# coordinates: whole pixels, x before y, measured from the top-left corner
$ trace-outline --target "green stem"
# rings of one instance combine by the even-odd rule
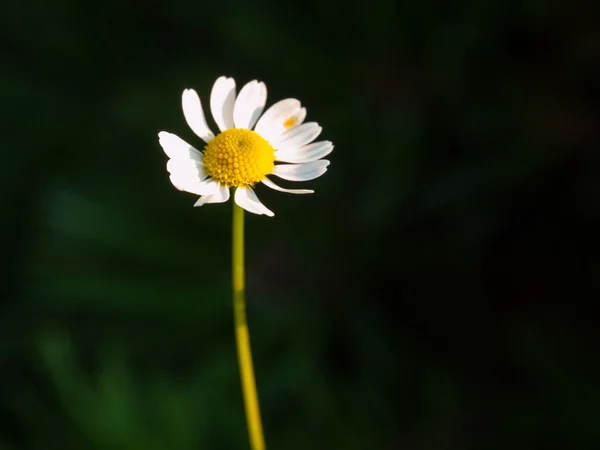
[[[233,243],[232,256],[232,273],[235,330],[241,379],[249,437],[252,450],[265,450],[265,443],[262,428],[259,405],[252,360],[249,334],[246,317],[245,295],[244,254],[244,210],[233,201],[232,239]]]

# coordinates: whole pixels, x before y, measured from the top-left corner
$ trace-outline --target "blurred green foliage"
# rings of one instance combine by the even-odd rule
[[[295,197],[259,188],[260,199],[277,214],[275,218],[247,216],[247,247],[249,320],[267,443],[271,449],[425,450],[482,449],[597,449],[600,444],[597,322],[591,312],[599,293],[596,234],[599,224],[600,196],[597,117],[599,26],[585,6],[534,1],[461,4],[380,0],[368,3],[172,2],[8,2],[0,15],[3,154],[1,234],[4,261],[0,310],[0,450],[247,449],[246,430],[235,354],[230,299],[230,204],[192,208],[195,198],[171,187],[156,133],[167,129],[200,146],[179,111],[181,90],[194,87],[205,100],[218,75],[235,76],[239,86],[254,78],[267,82],[270,104],[286,96],[299,98],[336,147],[328,174],[310,183],[316,195]]]

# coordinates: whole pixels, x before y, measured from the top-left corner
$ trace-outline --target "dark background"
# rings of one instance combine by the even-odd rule
[[[247,270],[249,319],[266,437],[270,449],[429,450],[600,449],[598,344],[599,253],[600,197],[597,106],[600,35],[592,3],[494,0],[467,4],[434,1],[304,2],[102,1],[5,2],[0,15],[2,132],[1,221],[2,257],[0,319],[0,450],[171,450],[248,448],[233,334],[230,288],[230,204],[192,208],[195,197],[172,188],[156,133],[165,129],[201,146],[183,119],[179,101],[183,88],[195,88],[206,102],[213,82],[220,75],[235,76],[239,87],[253,78],[267,82],[270,104],[285,97],[298,97],[308,109],[308,119],[324,126],[321,138],[336,143],[327,175],[299,187],[315,188],[314,196],[293,196],[258,187],[258,195],[276,214],[274,219],[247,214]]]

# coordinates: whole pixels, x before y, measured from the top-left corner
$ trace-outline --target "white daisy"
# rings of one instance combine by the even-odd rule
[[[303,189],[286,189],[279,186],[266,176],[273,175],[292,181],[307,181],[317,178],[326,172],[329,161],[321,159],[333,150],[333,145],[329,140],[312,143],[323,129],[315,122],[302,123],[306,116],[306,110],[297,99],[284,99],[274,104],[261,116],[266,103],[267,90],[265,84],[255,80],[246,84],[236,97],[236,86],[233,78],[219,77],[213,86],[210,99],[210,109],[220,132],[215,136],[207,124],[198,94],[192,89],[185,89],[182,96],[183,114],[192,131],[206,143],[203,151],[199,151],[174,134],[162,131],[158,135],[160,144],[169,158],[167,166],[171,181],[177,189],[201,196],[193,206],[226,202],[230,196],[230,188],[235,188],[234,200],[239,206],[252,213],[273,216],[274,214],[259,201],[253,189],[257,182],[279,191],[297,194],[307,194],[315,191]],[[274,164],[278,162],[292,164]]]

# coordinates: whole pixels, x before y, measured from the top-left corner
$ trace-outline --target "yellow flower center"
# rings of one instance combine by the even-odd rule
[[[230,187],[239,186],[252,186],[274,170],[275,151],[267,141],[258,134],[253,131],[245,129],[228,129],[218,135],[205,146],[204,153],[204,163],[207,175]]]

